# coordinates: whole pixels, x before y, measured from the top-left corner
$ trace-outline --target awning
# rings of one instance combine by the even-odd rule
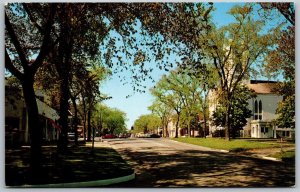
[[[57,112],[52,108],[43,102],[38,99],[36,99],[38,107],[39,114],[47,118],[54,120],[54,121],[59,119],[59,116]]]

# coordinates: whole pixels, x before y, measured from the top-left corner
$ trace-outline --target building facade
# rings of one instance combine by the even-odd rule
[[[17,89],[15,87],[13,92],[9,91],[11,89],[7,84],[5,87],[5,141],[7,147],[22,144],[28,144],[30,140],[29,130],[28,125],[28,116],[24,100],[22,94],[21,88]],[[43,140],[48,141],[57,140],[59,131],[59,127],[57,124],[57,120],[60,118],[57,112],[47,104],[44,101],[45,95],[40,91],[36,91],[37,98],[36,98],[39,114],[39,121],[38,123],[42,126],[43,130]]]
[[[278,84],[278,82],[271,81],[257,80],[250,80],[246,85],[247,87],[255,92],[257,96],[249,100],[249,108],[252,112],[251,117],[247,119],[247,124],[243,128],[240,133],[240,137],[265,138],[290,137],[294,137],[294,128],[278,128],[273,122],[277,117],[276,110],[280,101],[282,101],[283,97],[275,93],[274,89]],[[216,109],[217,103],[217,98],[215,92],[211,91],[209,95],[209,113],[211,118],[213,113]],[[214,132],[225,129],[222,127],[215,127],[211,121],[209,124],[209,131],[212,136]]]

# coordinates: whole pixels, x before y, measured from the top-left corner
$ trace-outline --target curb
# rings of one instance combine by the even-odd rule
[[[256,156],[263,159],[268,160],[280,162],[282,161],[276,158],[264,156]]]
[[[129,175],[115,178],[102,180],[89,181],[83,182],[62,183],[54,184],[50,184],[32,185],[28,185],[14,186],[10,186],[10,188],[75,188],[90,187],[94,187],[105,186],[120,183],[128,181],[135,179],[135,173]]]

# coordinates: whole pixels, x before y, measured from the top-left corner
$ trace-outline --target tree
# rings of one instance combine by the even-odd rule
[[[283,100],[280,102],[275,114],[278,114],[278,118],[276,120],[277,125],[281,127],[295,127],[295,26],[291,26],[293,27],[288,27],[288,29],[282,32],[282,34],[277,40],[278,47],[274,50],[268,53],[267,64],[265,68],[268,72],[274,74],[272,75],[277,75],[279,72],[283,73],[284,81],[277,86],[275,91],[279,94],[283,96]]]
[[[194,117],[194,114],[198,113],[200,111],[201,95],[203,90],[202,90],[200,86],[200,82],[198,78],[189,73],[189,71],[185,70],[178,69],[176,72],[176,70],[171,72],[169,77],[168,77],[167,81],[170,86],[170,89],[178,95],[180,100],[181,100],[183,106],[182,111],[183,112],[181,115],[188,129],[188,136],[194,136],[194,130],[191,134],[191,122]]]
[[[172,113],[172,108],[169,107],[169,106],[157,99],[147,108],[153,113],[153,114],[158,116],[160,118],[161,124],[160,123],[162,130],[162,136],[164,137],[168,137],[169,134],[167,128],[169,123],[171,119]]]
[[[230,136],[234,138],[239,135],[239,131],[247,124],[247,118],[251,117],[252,113],[252,111],[248,109],[249,105],[248,101],[255,96],[254,92],[250,90],[246,87],[246,86],[242,85],[237,87],[234,95],[231,102],[231,107],[230,111],[231,113],[229,114],[231,121],[231,126],[229,132],[230,132]],[[226,108],[222,102],[221,100],[213,114],[213,123],[214,125],[224,127],[226,122],[225,121],[225,117],[227,112]]]
[[[159,127],[161,126],[161,122],[159,117],[156,115],[150,114],[146,114],[148,115],[142,115],[137,119],[135,120],[134,125],[134,132],[138,133],[141,132],[145,133],[156,132]]]
[[[93,112],[97,112],[97,103],[109,98],[105,95],[99,92],[99,87],[102,82],[110,75],[110,71],[103,67],[97,64],[91,65],[88,71],[88,68],[75,66],[71,71],[70,92],[70,97],[72,101],[74,110],[74,120],[73,129],[75,132],[75,143],[76,141],[77,133],[78,111],[80,111],[77,106],[80,101],[83,107],[81,114],[84,124],[84,130],[86,130],[86,121],[88,121],[88,140],[92,139],[91,138],[91,117],[93,116]],[[75,64],[71,65],[74,66]],[[89,62],[92,63],[92,61]]]
[[[42,131],[41,127],[36,123],[38,118],[38,110],[35,95],[33,84],[34,84],[34,77],[37,71],[47,57],[54,45],[50,39],[52,30],[53,20],[56,10],[56,3],[41,6],[41,10],[45,14],[39,19],[39,24],[30,22],[30,17],[26,17],[26,15],[31,16],[32,12],[28,10],[24,10],[20,4],[10,4],[6,5],[5,16],[5,31],[6,35],[5,42],[6,40],[5,49],[5,66],[10,72],[13,75],[20,80],[23,90],[23,94],[28,114],[28,120],[31,143],[31,157],[30,166],[33,173],[33,180],[38,180],[41,170],[41,162],[42,152],[41,154]],[[33,36],[29,34],[31,30],[35,35]]]
[[[97,103],[95,109],[96,109],[93,114],[92,119],[92,125],[100,131],[100,132],[108,134],[118,134],[126,132],[126,113],[120,110],[115,108],[111,108],[103,104],[99,103]]]
[[[191,136],[191,131],[190,127],[192,119],[194,118],[194,114],[200,112],[200,104],[202,100],[201,95],[203,90],[200,84],[199,80],[196,76],[187,73],[187,70],[183,71],[178,69],[170,72],[168,76],[166,75],[162,77],[155,87],[151,89],[151,93],[161,102],[176,112],[176,128],[175,137],[178,137],[178,131],[180,122],[180,118],[185,121],[188,128],[188,135]],[[184,117],[181,116],[184,115]]]
[[[179,137],[178,136],[179,123],[180,121],[181,111],[183,107],[183,105],[182,100],[181,100],[179,95],[174,92],[173,91],[170,86],[170,85],[167,81],[167,77],[165,76],[163,76],[152,89],[150,89],[152,95],[156,97],[156,99],[168,106],[173,110],[176,112],[176,123],[175,138]]]
[[[186,43],[191,43],[185,38],[192,33],[185,34],[181,25],[177,25],[179,19],[183,24],[182,16],[188,17],[197,13],[197,17],[201,17],[201,11],[206,9],[200,4],[197,7],[192,7],[192,4],[187,5],[153,4],[141,4],[137,6],[130,4],[103,4],[96,6],[89,4],[59,4],[58,18],[56,19],[58,28],[58,45],[56,51],[52,56],[61,80],[61,93],[60,110],[61,116],[60,120],[62,128],[59,145],[59,148],[66,148],[67,118],[69,96],[67,91],[69,86],[69,73],[74,55],[78,54],[86,56],[89,55],[94,56],[97,52],[97,47],[103,40],[106,35],[111,31],[117,32],[122,38],[126,49],[122,49],[122,53],[126,53],[127,57],[129,51],[135,51],[134,56],[134,65],[140,64],[140,72],[138,76],[134,74],[133,79],[137,82],[143,80],[147,75],[149,70],[145,70],[143,66],[146,60],[136,59],[141,56],[144,57],[148,56],[135,44],[129,34],[135,31],[134,27],[137,18],[143,25],[142,33],[146,34],[146,30],[150,32],[146,35],[152,38],[148,41],[157,46],[159,41],[164,42],[161,35],[157,35],[156,33],[166,34],[173,43],[179,40]],[[166,27],[160,28],[152,24],[156,18],[152,15],[149,15],[149,10],[154,12],[155,15],[158,12],[173,13],[171,18],[168,14],[161,14],[162,19],[173,24],[177,31],[170,31],[166,32]],[[106,63],[109,67],[113,67],[111,61],[117,54],[116,41],[115,37],[110,37],[107,52],[105,56]],[[91,110],[88,110],[88,140],[90,140],[90,114]],[[160,49],[157,55],[161,55],[165,50]],[[122,68],[124,60],[118,63]],[[172,22],[175,16],[177,17],[176,23]],[[102,16],[94,18],[95,15]],[[187,25],[191,27],[191,22]],[[125,65],[125,69],[130,68]],[[190,28],[193,32],[195,32],[194,29]],[[94,41],[91,44],[89,40]],[[191,11],[192,8],[197,10]],[[106,22],[102,20],[107,19]],[[139,90],[134,87],[135,90]],[[111,54],[113,52],[116,54]],[[127,63],[127,58],[125,62]]]
[[[78,3],[74,4],[32,3],[13,3],[6,6],[5,14],[6,36],[5,67],[20,80],[23,88],[24,96],[29,116],[29,123],[31,139],[32,167],[40,165],[42,130],[37,124],[38,112],[33,87],[34,77],[38,68],[42,65],[44,60],[55,65],[60,78],[61,86],[60,111],[62,130],[61,138],[62,148],[66,147],[66,140],[69,92],[69,71],[75,54],[84,58],[97,55],[99,50],[99,44],[104,41],[103,39],[110,31],[117,32],[123,38],[124,46],[115,50],[117,37],[111,38],[106,48],[105,60],[108,67],[112,67],[114,58],[119,58],[118,51],[127,55],[133,62],[128,64],[128,58],[123,58],[117,65],[125,70],[138,68],[136,75],[132,74],[135,82],[142,82],[151,70],[144,67],[149,55],[155,55],[157,59],[163,61],[163,55],[170,55],[170,48],[175,44],[179,45],[186,44],[186,46],[195,45],[196,41],[189,38],[204,30],[205,26],[200,25],[206,18],[212,8],[211,4],[207,4],[209,8],[204,4],[183,3],[143,3],[135,4],[125,3],[111,4],[107,3],[95,4],[86,4]],[[138,20],[141,24],[141,31],[145,38],[145,42],[152,51],[148,52],[143,50],[135,43],[137,39],[130,35],[136,32],[135,25]],[[167,68],[169,63],[159,63],[160,68]],[[197,28],[194,27],[195,17],[197,17]],[[141,57],[147,59],[135,59]],[[166,44],[170,46],[161,46]]]
[[[232,101],[234,97],[236,89],[243,79],[247,79],[255,69],[253,68],[256,62],[258,62],[266,53],[269,47],[273,44],[272,37],[272,33],[265,34],[261,33],[263,26],[263,21],[255,20],[251,17],[252,7],[247,4],[241,7],[234,7],[229,12],[237,21],[219,29],[212,27],[210,33],[203,36],[208,39],[208,43],[205,49],[205,53],[211,60],[218,74],[219,80],[219,88],[217,91],[218,97],[222,102],[226,110],[225,123],[225,137],[228,141],[230,138],[229,132],[231,125],[230,117]]]
[[[206,133],[207,127],[207,122],[209,118],[209,94],[210,90],[214,89],[218,81],[218,76],[217,72],[211,64],[207,63],[208,64],[204,64],[200,69],[199,67],[197,71],[189,71],[197,80],[199,82],[199,86],[201,90],[201,96],[200,105],[201,113],[203,117],[204,124],[203,131],[203,135],[205,138],[208,133]],[[200,112],[198,115],[198,120],[200,123]]]
[[[276,120],[276,124],[281,127],[295,127],[295,8],[293,3],[287,2],[289,3],[260,3],[265,12],[271,12],[272,10],[276,10],[284,16],[289,24],[287,28],[279,31],[275,37],[276,48],[268,52],[265,68],[268,74],[276,77],[280,74],[282,74],[284,78],[284,82],[279,84],[275,91],[279,94],[283,96],[283,100],[279,104],[276,113],[279,116]]]
[[[113,134],[118,134],[125,131],[126,129],[126,124],[125,126],[126,118],[126,114],[123,112],[117,109],[110,109],[108,116],[104,117],[104,123],[106,128],[108,132],[108,133]]]
[[[292,25],[295,26],[295,7],[293,2],[281,2],[279,3],[275,2],[271,3],[267,2],[269,3],[259,3],[264,10],[265,12],[269,13],[273,10],[276,10],[283,15],[288,22]]]

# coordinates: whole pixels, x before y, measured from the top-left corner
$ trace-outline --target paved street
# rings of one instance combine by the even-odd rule
[[[276,187],[293,186],[295,182],[295,172],[293,163],[284,163],[233,154],[210,149],[160,138],[138,138],[134,139],[124,139],[108,140],[108,143],[115,149],[132,165],[136,172],[136,179],[128,183],[116,185],[116,187]]]

